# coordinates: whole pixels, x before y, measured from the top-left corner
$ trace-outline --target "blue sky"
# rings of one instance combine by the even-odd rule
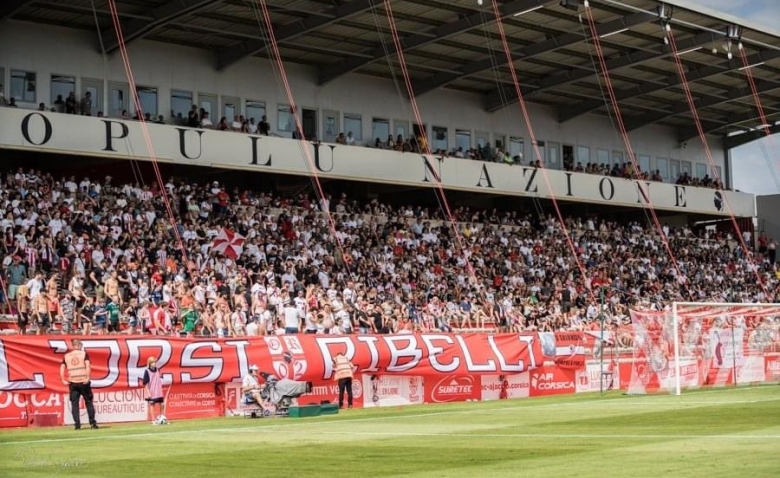
[[[780,150],[780,135],[775,135],[773,139],[763,139],[735,149],[732,151],[734,185],[735,189],[760,195],[780,193],[780,151],[771,149],[774,144]],[[766,24],[777,29],[776,25],[770,25],[780,18],[780,0],[697,0],[693,2],[715,10],[721,11],[760,24]]]

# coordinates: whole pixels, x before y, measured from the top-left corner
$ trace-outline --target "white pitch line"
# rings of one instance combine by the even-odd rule
[[[60,438],[12,441],[6,442],[0,441],[0,446],[14,445],[91,441],[96,440],[135,438],[142,438],[156,436],[167,436],[200,433],[207,431],[211,433],[262,431],[263,430],[277,430],[303,426],[330,425],[337,423],[347,423],[368,422],[453,415],[501,412],[522,409],[533,410],[541,408],[583,407],[611,402],[611,407],[622,404],[633,406],[640,405],[657,404],[675,406],[692,402],[638,401],[625,397],[616,397],[570,402],[534,405],[526,401],[526,405],[481,409],[461,409],[448,411],[402,415],[394,415],[379,417],[369,417],[339,420],[335,421],[327,419],[318,421],[308,422],[303,421],[285,424],[216,428],[133,433],[107,436],[100,433],[86,430],[79,433],[90,433],[91,436],[81,436],[66,438]],[[699,404],[714,405],[728,405],[736,402],[724,401],[703,401]],[[740,401],[737,403],[750,403],[780,400],[780,397],[765,400],[749,401]],[[746,387],[741,389],[734,389],[729,391],[748,390],[755,387]],[[385,407],[390,409],[395,407]]]
[[[495,438],[540,438],[605,439],[615,438],[620,439],[666,439],[670,438],[679,439],[745,439],[780,439],[780,434],[768,435],[676,435],[671,434],[665,435],[617,434],[552,434],[542,433],[538,434],[526,433],[509,433],[505,434],[495,433],[484,434],[480,433],[465,433],[443,432],[439,433],[421,432],[359,432],[346,430],[342,431],[317,431],[317,434],[336,435],[354,435],[388,437],[428,437]],[[275,430],[276,432],[289,433],[308,433],[304,430]]]

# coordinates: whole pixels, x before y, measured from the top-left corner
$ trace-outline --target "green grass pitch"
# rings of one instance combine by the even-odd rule
[[[336,416],[302,419],[261,419],[227,418],[175,422],[163,427],[145,424],[107,425],[98,430],[75,431],[71,428],[0,430],[0,476],[5,477],[201,477],[492,477],[752,477],[780,477],[780,386],[762,387],[699,391],[681,395],[624,396],[617,392],[548,398],[382,409],[348,410]]]

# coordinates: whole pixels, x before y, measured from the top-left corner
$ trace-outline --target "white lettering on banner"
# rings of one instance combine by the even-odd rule
[[[404,335],[399,336],[391,336],[385,337],[385,343],[390,347],[391,359],[386,371],[395,372],[401,372],[413,369],[418,366],[423,353],[417,346],[416,336]],[[406,345],[402,348],[398,348],[398,343]],[[408,359],[407,363],[401,363],[402,359]]]
[[[454,337],[461,347],[463,352],[468,372],[497,372],[495,361],[490,359],[484,364],[475,364],[471,356],[471,354],[463,338],[459,335]],[[497,356],[501,354],[495,349]]]
[[[334,354],[331,353],[330,345],[341,345],[347,350],[341,350],[350,361],[355,357],[355,349],[354,344],[351,338],[347,336],[341,337],[335,336],[337,337],[316,337],[315,339],[324,361],[324,369],[323,378],[326,380],[330,380],[333,376],[334,371],[333,360],[338,353]]]
[[[432,368],[437,371],[443,373],[451,373],[458,369],[460,365],[460,359],[455,356],[450,364],[442,364],[436,357],[443,352],[444,348],[433,345],[433,340],[441,340],[451,345],[453,341],[451,337],[446,335],[421,335],[423,341],[426,345],[429,353],[429,360]]]
[[[115,340],[107,339],[109,340],[86,340],[82,342],[82,349],[88,353],[90,350],[105,349],[109,351],[108,355],[109,359],[107,365],[107,374],[103,377],[96,378],[91,378],[92,386],[96,388],[104,388],[116,385],[120,375],[119,364],[121,353],[119,343]],[[93,365],[93,371],[95,369]]]
[[[239,370],[239,377],[243,377],[249,374],[249,363],[248,356],[246,348],[250,345],[250,342],[246,340],[229,340],[225,342],[226,346],[236,347],[236,354],[238,358]]]
[[[62,405],[61,395],[56,393],[44,394],[23,394],[8,392],[0,392],[0,409],[4,409],[8,408],[12,405],[16,408],[24,409],[27,405],[26,399],[28,400],[30,405],[35,408],[56,406],[58,407]]]
[[[560,197],[568,200],[638,208],[644,208],[650,201],[656,209],[724,216],[733,211],[737,217],[755,217],[755,196],[745,193],[643,181],[553,170],[547,170],[547,181],[539,180],[538,170],[528,167],[482,162],[456,158],[437,159],[435,166],[416,154],[356,147],[295,141],[284,138],[232,134],[216,131],[191,129],[165,125],[147,124],[159,160],[180,164],[309,176],[311,172],[302,157],[301,147],[307,148],[314,157],[314,166],[322,177],[333,179],[346,179],[420,187],[438,187],[475,192],[542,198]],[[149,160],[132,152],[143,145],[143,133],[139,122],[102,119],[45,112],[34,112],[4,107],[0,112],[0,147],[116,158]]]
[[[375,372],[379,370],[378,366],[379,360],[379,353],[378,349],[376,345],[378,341],[378,337],[368,336],[358,336],[357,339],[360,342],[364,343],[368,346],[371,358],[371,362],[367,368],[362,369],[363,372]]]
[[[22,380],[12,381],[10,375],[10,369],[3,342],[0,339],[0,390],[14,391],[15,390],[29,390],[44,389],[46,386],[44,375],[40,373],[33,374],[32,380]]]
[[[208,342],[200,342],[190,343],[185,346],[182,352],[181,363],[181,367],[206,367],[210,368],[210,372],[202,377],[198,378],[194,378],[192,374],[188,372],[182,372],[181,377],[182,383],[211,382],[215,382],[221,376],[223,369],[223,359],[220,357],[193,357],[193,353],[197,352],[200,349],[206,348],[215,353],[221,352],[222,348],[218,343],[210,341]]]
[[[520,360],[517,365],[508,365],[503,355],[498,348],[495,342],[495,337],[491,335],[487,337],[488,343],[489,343],[491,348],[497,356],[501,370],[505,372],[521,372],[526,370],[524,362]],[[528,353],[529,356],[533,355],[532,353]]]
[[[551,372],[545,372],[543,373],[532,373],[530,382],[532,387],[537,390],[552,390],[575,389],[575,384],[573,381],[565,380],[555,380],[555,373]]]
[[[157,367],[163,371],[170,361],[172,356],[172,347],[169,341],[162,339],[128,339],[126,342],[129,354],[128,367],[128,387],[141,387],[145,369],[147,365],[146,360],[150,357],[154,356],[157,360]],[[164,384],[168,384],[172,383],[173,378],[170,373],[163,373],[161,377]],[[94,382],[92,387],[104,387],[112,384],[98,386]],[[118,345],[116,345],[117,349],[117,362],[119,352]],[[111,355],[110,362],[116,360]],[[143,359],[140,351],[144,350]]]

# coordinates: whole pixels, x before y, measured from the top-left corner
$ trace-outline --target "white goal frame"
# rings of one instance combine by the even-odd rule
[[[675,395],[680,396],[682,391],[681,388],[680,342],[678,308],[681,307],[700,307],[704,306],[717,307],[738,307],[755,306],[759,307],[764,306],[771,306],[778,307],[778,304],[767,304],[757,303],[753,304],[747,303],[717,302],[672,302],[672,312],[674,332],[674,339],[673,343],[675,360]]]

